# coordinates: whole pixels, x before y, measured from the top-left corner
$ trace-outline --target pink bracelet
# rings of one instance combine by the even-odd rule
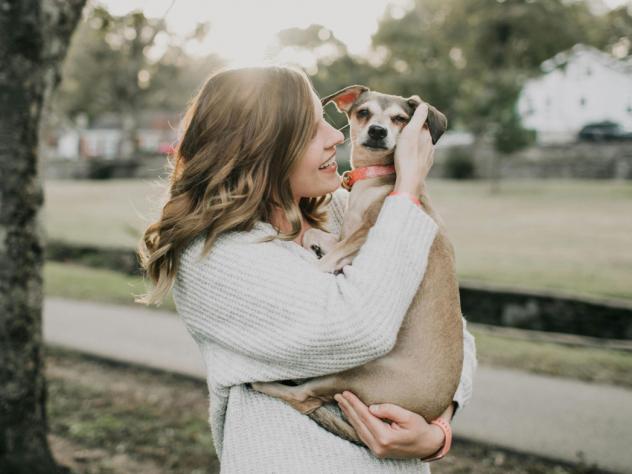
[[[441,449],[431,457],[427,458],[420,459],[425,462],[429,462],[441,459],[447,454],[450,449],[451,445],[452,438],[452,434],[450,425],[443,418],[438,418],[430,422],[440,427],[444,433],[445,437],[445,442]]]
[[[408,197],[414,203],[419,206],[421,206],[421,203],[419,199],[411,193],[403,191],[393,191],[387,196],[398,195],[404,195]]]

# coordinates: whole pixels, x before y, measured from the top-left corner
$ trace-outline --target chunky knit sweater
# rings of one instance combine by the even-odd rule
[[[387,196],[375,223],[353,262],[337,274],[321,272],[315,268],[316,255],[292,241],[254,242],[264,236],[277,234],[271,224],[259,221],[250,232],[231,231],[220,235],[207,257],[200,259],[204,236],[199,236],[183,251],[173,290],[177,310],[187,329],[197,343],[206,366],[209,395],[209,422],[222,473],[430,473],[429,464],[417,459],[379,459],[367,448],[351,443],[329,432],[285,402],[249,388],[249,382],[305,379],[350,369],[387,354],[394,346],[401,323],[423,278],[431,245],[438,229],[431,217],[403,195]],[[461,410],[471,399],[473,374],[477,365],[475,343],[463,317],[464,343],[464,360],[460,383],[453,398]],[[334,193],[329,209],[328,231],[339,233],[349,192],[341,188]],[[345,417],[335,401],[324,405],[339,416]]]

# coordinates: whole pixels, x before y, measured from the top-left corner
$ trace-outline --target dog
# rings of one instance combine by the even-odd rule
[[[419,414],[428,422],[440,416],[451,403],[460,379],[463,360],[463,326],[453,247],[447,237],[443,222],[431,206],[424,182],[417,193],[423,208],[435,221],[439,227],[431,248],[424,278],[409,308],[399,332],[395,346],[391,352],[366,364],[334,374],[298,381],[303,383],[293,386],[278,382],[255,382],[250,385],[257,391],[282,399],[301,412],[309,416],[330,432],[359,445],[364,445],[350,424],[321,405],[332,400],[335,394],[348,390],[357,395],[365,404],[392,403]],[[302,246],[324,256],[318,260],[318,269],[336,273],[352,261],[366,239],[369,230],[375,222],[386,197],[393,189],[395,184],[394,153],[398,136],[422,100],[417,94],[408,98],[380,93],[361,85],[352,85],[321,99],[323,106],[332,101],[338,110],[346,114],[350,125],[351,145],[351,170],[342,174],[342,186],[351,191],[339,237],[315,228],[305,231]],[[434,145],[447,128],[447,117],[428,103],[427,125]],[[285,381],[294,385],[297,381]]]

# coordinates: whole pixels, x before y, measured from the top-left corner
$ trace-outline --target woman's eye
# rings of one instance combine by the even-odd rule
[[[362,109],[357,112],[357,116],[360,118],[364,118],[368,116],[369,114],[368,110],[366,109]]]

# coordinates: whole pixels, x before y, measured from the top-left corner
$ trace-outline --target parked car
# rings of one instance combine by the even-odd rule
[[[595,141],[605,141],[628,140],[632,140],[632,132],[627,132],[617,123],[609,121],[604,121],[587,124],[583,127],[578,134],[578,140]]]

